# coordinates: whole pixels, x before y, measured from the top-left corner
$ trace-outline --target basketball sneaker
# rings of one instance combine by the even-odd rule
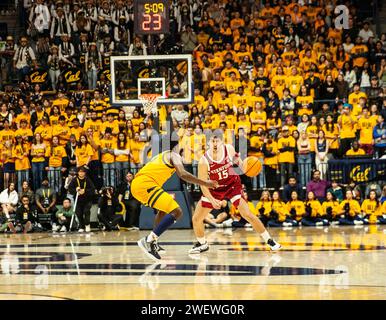
[[[85,232],[89,233],[91,230],[90,225],[86,225],[85,228]]]
[[[205,244],[201,244],[198,242],[196,242],[193,247],[189,250],[189,254],[199,254],[201,253],[209,250],[209,247],[208,242],[203,243]]]
[[[142,237],[137,243],[138,245],[147,256],[152,259],[156,261],[162,260],[158,252],[157,247],[158,249],[157,243],[156,241],[148,242],[147,243],[146,237]]]
[[[281,245],[274,240],[273,239],[269,239],[267,242],[268,246],[270,247],[271,251],[276,251],[280,250],[281,246]]]
[[[162,254],[162,253],[166,253],[166,250],[162,247],[160,246],[158,242],[156,242],[157,250],[158,252]]]

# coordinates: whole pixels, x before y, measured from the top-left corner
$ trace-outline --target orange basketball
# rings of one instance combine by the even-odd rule
[[[260,174],[262,167],[260,160],[256,157],[252,156],[248,157],[243,161],[243,169],[245,173],[246,176],[250,177],[254,177]]]

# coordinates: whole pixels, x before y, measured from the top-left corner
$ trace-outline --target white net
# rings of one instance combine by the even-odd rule
[[[162,96],[159,94],[143,94],[139,96],[140,101],[141,100],[144,110],[145,113],[147,114],[151,113],[156,114],[157,112],[157,105],[158,99]]]

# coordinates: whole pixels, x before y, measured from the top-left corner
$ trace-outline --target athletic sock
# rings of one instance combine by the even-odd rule
[[[200,238],[197,238],[197,240],[201,245],[206,243],[206,238],[204,237]]]
[[[271,240],[271,237],[267,230],[260,234],[260,235],[263,239],[266,243],[270,238]]]
[[[153,230],[153,233],[158,237],[163,233],[172,225],[173,225],[176,220],[173,215],[169,214],[168,214],[164,216],[157,227]]]
[[[155,241],[159,238],[158,237],[153,231],[147,236],[146,241],[149,242]]]

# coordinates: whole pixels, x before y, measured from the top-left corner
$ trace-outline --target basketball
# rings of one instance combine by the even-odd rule
[[[248,157],[243,161],[243,169],[245,173],[246,176],[250,177],[254,177],[260,174],[262,167],[260,160],[256,157],[252,156]]]

